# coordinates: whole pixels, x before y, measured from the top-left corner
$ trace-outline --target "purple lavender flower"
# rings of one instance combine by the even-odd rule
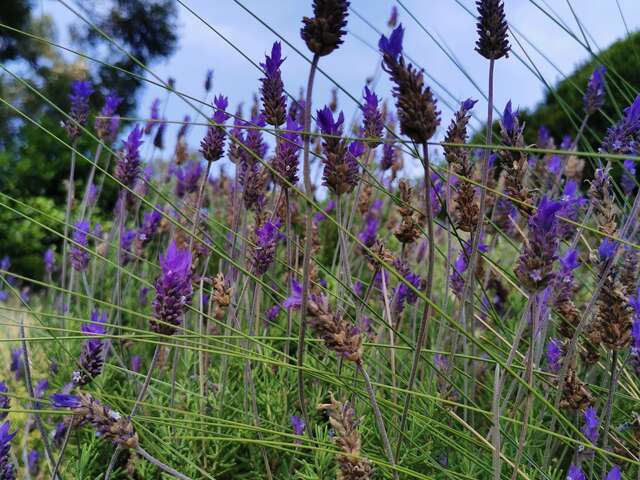
[[[561,199],[563,206],[558,212],[558,216],[574,221],[578,221],[581,208],[587,204],[587,200],[579,193],[577,181],[572,180],[568,180],[564,186]],[[560,238],[567,239],[574,234],[576,229],[575,225],[561,220],[558,225]]]
[[[600,261],[603,262],[607,261],[614,257],[617,250],[618,244],[614,241],[607,237],[604,237],[601,242],[598,248],[598,253]]]
[[[94,125],[98,138],[105,140],[110,140],[116,135],[117,131],[112,128],[118,125],[113,123],[113,117],[118,107],[123,99],[112,92],[106,96],[104,105],[100,111],[100,116],[105,118],[97,118]]]
[[[97,199],[98,194],[98,190],[97,186],[93,183],[92,183],[88,185],[87,190],[87,206],[93,206],[95,203]]]
[[[305,426],[305,422],[303,418],[294,415],[290,417],[291,424],[295,435],[302,435],[304,434]]]
[[[593,72],[589,79],[583,99],[586,113],[590,115],[594,113],[604,105],[605,87],[605,76],[606,70],[604,66],[599,65]]]
[[[393,28],[397,25],[398,15],[398,10],[397,8],[394,4],[391,9],[390,17],[389,18],[387,23],[388,27]]]
[[[295,309],[300,307],[302,303],[302,285],[293,278],[291,281],[291,295],[283,302],[282,307],[288,310]]]
[[[57,394],[53,394],[49,397],[54,408],[68,408],[73,409],[81,406],[80,399],[77,395],[60,393],[55,393]]]
[[[622,479],[620,467],[616,465],[614,465],[611,470],[607,473],[605,480],[620,480]]]
[[[563,354],[562,346],[559,340],[555,338],[551,338],[546,346],[546,357],[547,363],[549,370],[553,373],[558,373],[561,368],[561,362]]]
[[[34,387],[34,394],[35,398],[39,399],[43,397],[45,392],[49,387],[49,383],[48,379],[44,378],[46,379],[41,379],[37,381],[35,386]]]
[[[512,138],[516,136],[521,130],[524,126],[519,125],[518,118],[519,113],[516,109],[515,113],[512,109],[512,104],[510,99],[506,105],[502,115],[501,124],[508,136]]]
[[[628,195],[632,193],[636,186],[636,166],[634,160],[625,160],[623,163],[623,170],[620,181],[621,186],[624,193]]]
[[[363,113],[363,134],[367,139],[366,141],[370,148],[376,148],[380,143],[384,125],[381,113],[379,109],[379,100],[376,94],[367,87],[365,85],[364,94],[364,103],[361,109]]]
[[[68,119],[65,124],[65,128],[70,139],[75,140],[79,137],[80,127],[86,125],[89,111],[89,98],[93,91],[92,87],[90,82],[77,80],[72,82],[71,87],[72,92],[69,96],[71,105]]]
[[[199,180],[203,172],[202,164],[198,161],[188,161],[185,165],[178,168],[175,173],[177,182],[176,183],[176,195],[181,198],[186,194],[197,192],[200,184]]]
[[[11,353],[10,370],[14,375],[16,380],[23,378],[24,372],[24,368],[23,349],[20,347],[15,347],[11,349]]]
[[[244,125],[251,127],[247,132],[243,143],[247,149],[242,149],[242,151],[245,162],[252,164],[257,162],[256,156],[262,159],[265,158],[268,148],[267,144],[264,142],[262,129],[266,124],[265,117],[261,114],[252,118],[251,122],[245,122]]]
[[[542,291],[552,279],[553,262],[557,259],[556,253],[559,241],[556,215],[562,207],[562,203],[549,200],[543,197],[535,213],[529,220],[529,242],[525,245],[515,270],[516,275],[530,293]]]
[[[170,244],[165,255],[160,257],[161,274],[155,282],[156,296],[153,302],[154,318],[151,322],[151,327],[154,332],[167,335],[172,335],[181,322],[181,318],[187,305],[191,303],[192,295],[191,272],[192,257],[189,249],[182,250],[178,248],[174,239]]]
[[[394,291],[393,296],[395,300],[395,307],[397,312],[401,312],[404,308],[405,303],[414,304],[417,300],[417,295],[414,290],[409,287],[411,284],[416,290],[420,290],[422,280],[420,276],[410,271],[408,265],[400,260],[394,261],[394,266],[404,278],[406,282],[400,282]]]
[[[553,140],[550,133],[548,129],[545,125],[541,125],[539,129],[536,144],[539,148],[550,148],[553,144]]]
[[[55,268],[55,255],[54,251],[52,247],[49,247],[46,251],[43,257],[44,263],[44,268],[46,273],[51,274],[54,272]]]
[[[147,297],[149,291],[149,287],[141,287],[138,294],[138,299],[140,306],[146,306],[148,302]]]
[[[104,339],[94,337],[106,335],[106,330],[105,325],[107,318],[106,312],[101,313],[97,310],[93,310],[91,314],[91,321],[83,323],[81,327],[82,334],[86,336],[93,337],[84,342],[79,361],[79,370],[73,372],[72,377],[74,384],[81,386],[88,384],[100,374],[104,365],[105,343]]]
[[[14,467],[11,463],[10,449],[11,447],[10,443],[17,432],[9,433],[10,425],[9,421],[5,421],[0,427],[0,477],[4,480],[16,480],[16,472]]]
[[[397,61],[402,52],[403,46],[403,41],[404,29],[401,23],[392,32],[388,38],[383,34],[379,40],[378,47],[381,53],[388,56],[396,61]]]
[[[446,372],[448,365],[447,359],[445,355],[437,353],[433,355],[433,360],[436,370],[442,373]]]
[[[255,275],[260,276],[264,274],[269,268],[273,262],[276,254],[277,243],[283,238],[283,234],[279,230],[282,222],[277,218],[268,220],[255,228],[255,245],[253,249],[252,259]]]
[[[599,420],[596,409],[590,405],[583,413],[584,425],[581,430],[581,431],[585,436],[592,444],[596,444],[598,439],[599,434],[598,430],[599,426]]]
[[[138,445],[138,438],[129,417],[122,416],[121,414],[95,400],[91,395],[83,393],[78,393],[77,395],[61,394],[54,394],[50,398],[55,408],[67,408],[71,410],[76,419],[79,423],[87,422],[95,429],[98,436],[110,440],[119,446],[124,448],[135,449]]]
[[[122,254],[122,264],[125,265],[133,258],[133,254],[132,247],[134,239],[138,236],[135,230],[128,229],[124,231],[121,235],[120,242]]]
[[[395,146],[395,142],[388,138],[383,145],[382,156],[380,162],[380,167],[383,172],[392,168],[395,158],[395,153],[396,151]]]
[[[323,185],[327,186],[336,196],[352,191],[357,183],[358,175],[358,167],[357,156],[361,155],[364,149],[361,142],[352,142],[348,149],[346,140],[341,138],[344,120],[344,115],[341,111],[336,121],[329,107],[325,107],[317,112],[317,122],[323,135],[329,135],[323,138],[323,162],[324,166],[323,177]]]
[[[162,217],[160,212],[162,208],[160,205],[156,205],[154,209],[146,211],[143,216],[143,221],[137,233],[137,237],[142,248],[148,244],[154,237],[160,224]]]
[[[271,56],[265,55],[265,62],[260,64],[265,73],[265,77],[261,78],[261,90],[263,106],[262,112],[267,123],[277,128],[285,122],[286,114],[286,98],[284,95],[284,86],[282,81],[280,68],[285,59],[281,57],[281,42],[274,42],[271,52]]]
[[[268,324],[275,322],[276,319],[282,308],[280,305],[276,304],[267,310],[266,315],[266,319]]]
[[[344,120],[344,115],[341,111],[336,121],[333,117],[333,114],[331,110],[327,105],[322,109],[317,111],[317,122],[321,132],[325,135],[340,136],[342,132]]]
[[[272,167],[278,175],[274,175],[274,181],[279,184],[284,188],[289,188],[289,184],[294,185],[298,182],[299,153],[302,147],[300,134],[298,132],[302,131],[303,127],[291,118],[287,118],[286,131],[279,134],[277,141],[275,155],[272,161]]]
[[[143,132],[139,125],[136,125],[133,130],[129,133],[127,140],[123,144],[123,151],[117,160],[114,172],[114,177],[126,187],[133,188],[140,173],[141,164],[139,148],[143,143],[142,138]]]
[[[130,363],[130,367],[133,372],[139,373],[141,369],[141,357],[138,355],[133,355],[131,358]]]
[[[149,135],[160,118],[160,112],[159,114],[160,104],[160,98],[155,98],[152,103],[150,110],[150,116],[149,120],[146,124],[144,130],[144,135]]]
[[[10,398],[6,394],[8,391],[8,389],[5,382],[0,381],[0,411],[0,421],[3,421],[8,415],[8,410],[10,407]]]
[[[231,116],[225,112],[228,106],[228,98],[221,95],[215,96],[213,102],[215,110],[211,120],[213,124],[208,127],[206,135],[201,142],[201,146],[200,150],[204,158],[209,162],[213,162],[219,160],[224,154],[224,150],[226,138],[226,130],[223,125]]]
[[[464,293],[464,282],[465,284],[464,274],[467,270],[471,252],[472,245],[467,241],[462,244],[462,249],[455,261],[453,267],[449,280],[453,292],[459,297]],[[480,242],[479,244],[478,251],[485,254],[488,250],[488,246]]]
[[[70,253],[70,257],[73,268],[77,271],[81,272],[87,269],[90,259],[89,254],[85,249],[88,245],[88,236],[90,232],[90,224],[88,220],[79,220],[74,226],[74,231],[72,235],[72,239],[74,243],[71,248]]]
[[[365,247],[370,248],[374,245],[377,237],[377,232],[380,222],[378,218],[374,216],[370,216],[367,221],[363,230],[359,234],[358,232],[357,238],[362,242]]]
[[[396,105],[401,132],[417,143],[424,143],[433,136],[440,122],[440,113],[437,108],[436,101],[430,88],[425,86],[423,71],[410,64],[406,64],[402,51],[403,28],[400,24],[391,34],[389,38],[383,35],[380,40],[378,45],[383,57],[383,70],[389,74],[394,85],[393,94],[396,100]]]
[[[624,110],[624,117],[614,126],[608,129],[602,144],[602,150],[609,153],[624,154],[638,154],[637,141],[638,133],[640,130],[640,95],[638,95],[632,104]]]
[[[162,150],[164,149],[164,136],[166,129],[167,125],[165,121],[161,121],[159,125],[158,129],[155,136],[154,135],[153,143],[154,147],[159,149]]]
[[[205,76],[204,88],[207,93],[211,90],[212,86],[212,82],[213,76],[214,71],[212,69],[208,69]]]
[[[183,119],[183,121],[180,128],[179,129],[177,135],[177,139],[179,143],[182,140],[186,137],[188,132],[191,125],[191,116],[189,115],[185,115]]]
[[[37,476],[39,472],[39,463],[41,458],[41,454],[35,449],[32,449],[28,455],[27,461],[29,474],[33,477]]]
[[[546,165],[547,171],[555,177],[559,177],[562,171],[562,158],[558,155],[551,155]]]
[[[324,221],[328,217],[325,215],[331,212],[335,209],[336,204],[334,200],[329,200],[324,210],[320,212],[315,213],[313,218],[314,222],[318,223]]]
[[[586,480],[586,477],[582,470],[577,466],[572,464],[569,468],[567,475],[566,480]]]

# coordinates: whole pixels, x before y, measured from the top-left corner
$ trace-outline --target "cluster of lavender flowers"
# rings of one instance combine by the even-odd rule
[[[513,471],[542,471],[536,453],[522,454],[528,446],[546,443],[544,475],[581,480],[601,466],[605,480],[616,480],[634,469],[640,420],[623,430],[617,418],[632,417],[640,359],[640,299],[637,225],[640,197],[627,203],[618,192],[635,199],[640,116],[639,95],[603,137],[591,176],[579,151],[591,138],[584,133],[607,105],[607,68],[598,65],[584,86],[581,130],[556,137],[544,125],[532,136],[516,103],[508,101],[482,149],[470,148],[476,99],[460,101],[445,132],[439,132],[442,114],[428,75],[405,52],[405,30],[396,7],[378,43],[379,61],[392,86],[387,103],[373,77],[366,82],[353,121],[339,103],[337,89],[327,103],[313,104],[313,83],[320,59],[335,52],[345,40],[350,3],[344,0],[313,0],[313,17],[304,17],[300,35],[311,53],[308,85],[297,100],[289,100],[287,42],[274,41],[261,63],[257,92],[248,112],[238,100],[213,91],[213,70],[204,76],[204,125],[199,133],[188,114],[175,132],[162,114],[167,101],[153,100],[147,122],[121,127],[122,92],[108,92],[92,124],[89,100],[95,88],[86,80],[71,84],[69,115],[63,126],[75,146],[84,128],[93,128],[100,143],[82,202],[75,202],[72,176],[67,217],[71,232],[60,253],[52,244],[41,257],[46,282],[62,291],[30,295],[31,285],[11,275],[8,256],[0,261],[0,302],[9,301],[9,291],[18,290],[22,303],[56,307],[47,330],[69,332],[72,319],[83,318],[78,346],[63,373],[33,381],[31,372],[43,373],[40,358],[22,346],[11,349],[10,372],[30,390],[32,409],[19,429],[25,436],[24,471],[36,478],[47,443],[46,391],[55,386],[50,405],[69,414],[56,426],[53,438],[63,464],[74,454],[64,450],[71,432],[88,426],[114,450],[112,467],[122,449],[133,450],[174,476],[185,477],[146,455],[140,444],[157,425],[138,415],[150,385],[165,398],[177,431],[181,412],[195,411],[206,421],[217,403],[220,417],[238,414],[234,399],[244,397],[243,411],[256,437],[242,451],[231,441],[226,447],[240,464],[260,450],[267,479],[313,475],[343,479],[397,478],[413,469],[427,475],[461,476],[456,454],[438,455],[452,441],[425,428],[425,415],[410,410],[435,405],[428,420],[446,411],[449,435],[467,427],[504,446],[493,459],[494,477],[502,477],[499,459],[512,454],[503,419],[509,418],[518,434]],[[509,26],[502,0],[477,0],[477,52],[489,61],[491,93],[496,60],[509,57]],[[296,449],[330,439],[337,447],[333,466],[299,457],[292,463],[270,453],[266,427],[283,419]],[[18,477],[9,423],[10,384],[0,385],[0,479]],[[136,399],[129,417],[104,404],[122,390]],[[237,475],[241,468],[210,460],[210,442],[201,443],[209,467],[229,469],[221,475]],[[101,176],[104,146],[119,145],[108,160],[113,178]],[[417,442],[434,448],[420,454],[433,459],[418,468],[413,460]],[[112,179],[119,191],[111,216],[98,208],[109,203]],[[500,422],[492,426],[477,412],[492,410]],[[486,123],[493,127],[494,94],[490,94]],[[147,330],[155,337],[153,358],[147,358]],[[307,413],[313,397],[324,416]],[[127,475],[136,477],[136,459],[130,456]],[[488,475],[483,461],[481,474],[472,467],[463,476]],[[167,97],[181,94],[170,79]],[[395,451],[386,428],[393,419]],[[42,429],[37,440],[29,436],[35,425]],[[194,133],[201,135],[195,149],[189,146]],[[609,469],[607,455],[621,465]],[[623,382],[626,402],[617,392]],[[537,134],[536,150],[527,145]],[[132,381],[146,372],[145,383]]]

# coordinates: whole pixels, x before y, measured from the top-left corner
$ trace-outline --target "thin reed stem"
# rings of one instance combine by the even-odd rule
[[[131,419],[135,414],[140,404],[143,400],[145,396],[150,383],[153,372],[158,359],[161,346],[160,344],[156,344],[151,362],[148,369],[144,382],[139,392],[130,414]],[[103,480],[109,480],[118,458],[123,448],[118,445],[111,458]]]
[[[189,477],[181,473],[169,466],[163,463],[151,455],[145,450],[140,446],[136,447],[136,452],[148,461],[166,473],[171,475],[178,479],[185,480],[191,480]]]
[[[615,393],[618,380],[618,371],[617,367],[618,361],[618,350],[614,349],[611,354],[610,374],[607,399],[602,414],[604,421],[603,426],[602,445],[602,449],[606,450],[608,446],[608,440]]]
[[[35,401],[35,395],[32,378],[30,359],[24,324],[24,315],[20,315],[19,331],[24,358],[24,366],[25,382],[30,399],[31,407],[33,410],[33,417],[40,435],[48,465],[53,474],[54,470],[54,459],[47,434]],[[52,478],[59,479],[59,476],[52,476]]]
[[[395,468],[395,461],[392,449],[389,441],[383,417],[380,411],[373,386],[371,383],[369,376],[361,360],[359,360],[356,365],[363,378],[377,425],[378,431],[381,437],[387,459],[393,471],[393,478],[398,479],[398,474]]]
[[[299,406],[307,427],[306,432],[311,440],[313,436],[306,404],[303,366],[304,364],[305,340],[307,321],[307,303],[309,295],[309,273],[312,237],[312,206],[307,203],[307,212],[305,226],[305,238],[303,258],[302,281],[302,288],[297,356],[297,375]],[[306,94],[306,100],[304,112],[303,155],[303,171],[305,195],[310,200],[313,192],[310,175],[310,139],[312,96],[314,79],[320,56],[314,54],[309,73]]]
[[[63,249],[60,284],[64,290],[65,286],[67,267],[68,243],[69,227],[71,219],[71,212],[74,194],[74,184],[76,159],[77,139],[75,139],[72,145],[69,176],[68,181],[65,214],[65,220],[63,234]],[[63,312],[65,307],[64,304],[64,294],[61,293],[60,300],[59,311]]]
[[[423,156],[422,161],[424,174],[425,190],[425,213],[427,221],[428,252],[427,271],[424,294],[426,299],[422,318],[420,322],[418,334],[412,360],[410,373],[406,389],[406,393],[399,428],[399,435],[396,450],[396,457],[399,457],[404,437],[404,432],[405,428],[412,396],[412,391],[416,377],[421,351],[426,339],[431,309],[433,276],[434,272],[435,256],[435,243],[433,223],[433,214],[431,202],[431,182],[428,146],[426,142],[423,145]]]

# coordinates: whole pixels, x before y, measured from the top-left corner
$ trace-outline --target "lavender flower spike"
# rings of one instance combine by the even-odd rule
[[[191,272],[192,256],[189,250],[182,250],[177,247],[175,240],[170,243],[165,255],[160,257],[161,274],[155,282],[156,296],[153,302],[154,318],[151,322],[151,327],[154,332],[167,335],[172,335],[181,322],[181,318],[187,305],[191,303],[192,295]]]
[[[478,9],[477,30],[479,38],[476,44],[476,51],[489,60],[496,60],[501,58],[507,56],[510,49],[507,32],[508,32],[508,27],[504,11],[504,6],[501,0],[478,0],[476,3]]]
[[[87,248],[88,242],[88,236],[90,232],[90,223],[86,220],[81,220],[74,225],[75,230],[72,235],[72,240],[79,245],[73,245],[70,252],[70,257],[73,268],[77,271],[81,272],[85,270],[88,266],[90,258],[89,259],[89,254],[83,247]]]
[[[364,103],[361,109],[363,113],[363,133],[366,138],[365,142],[372,148],[376,148],[381,142],[381,138],[384,126],[382,115],[379,109],[379,100],[376,94],[367,87],[365,85],[364,94]]]
[[[75,140],[79,137],[80,127],[85,125],[88,119],[89,107],[89,98],[93,91],[92,87],[90,82],[77,80],[73,82],[71,86],[72,92],[69,97],[71,103],[69,117],[70,117],[65,124],[65,128],[70,139]]]
[[[604,66],[599,65],[593,72],[588,82],[584,97],[584,104],[586,113],[590,115],[594,113],[604,105],[605,87],[605,76],[606,70]]]
[[[224,151],[226,136],[226,131],[223,124],[231,117],[226,112],[228,105],[228,98],[219,94],[214,99],[213,103],[215,108],[215,111],[212,117],[212,121],[213,125],[210,125],[204,138],[201,142],[201,146],[200,150],[206,160],[210,162],[217,161],[224,155]]]
[[[357,184],[358,172],[358,163],[355,157],[362,154],[362,144],[358,142],[352,142],[348,149],[346,139],[341,138],[344,121],[344,115],[341,111],[336,121],[329,107],[325,105],[323,109],[317,111],[317,121],[321,131],[325,135],[323,143],[323,162],[324,166],[323,177],[323,185],[327,186],[334,194],[339,195],[352,191]]]
[[[101,373],[104,362],[104,352],[105,341],[101,338],[92,338],[84,342],[79,363],[79,370],[73,372],[72,379],[75,384],[81,386],[88,384]],[[83,335],[90,336],[101,336],[106,334],[106,330],[105,325],[107,317],[106,311],[101,313],[94,309],[91,314],[91,322],[82,324],[81,328]]]
[[[290,417],[291,424],[295,435],[303,435],[305,428],[305,424],[304,419],[301,418],[297,416],[294,415]]]
[[[134,449],[138,447],[138,437],[136,433],[129,417],[126,417],[97,401],[89,394],[80,393],[76,395],[62,394],[55,394],[50,397],[54,407],[59,408],[67,408],[71,410],[80,422],[86,421],[95,429],[98,436],[109,440],[123,448]]]
[[[100,116],[105,118],[96,118],[94,125],[97,136],[102,140],[111,140],[116,135],[118,123],[114,123],[113,120],[117,109],[123,99],[115,94],[110,92],[105,99],[105,103],[100,111]]]
[[[139,149],[143,142],[142,139],[143,131],[137,124],[129,134],[127,139],[123,145],[124,149],[117,161],[114,173],[115,178],[119,181],[126,187],[133,188],[140,173],[141,162]]]
[[[51,274],[52,274],[55,269],[55,255],[54,251],[52,247],[49,247],[46,251],[43,257],[44,263],[44,268],[46,273]]]
[[[271,56],[265,56],[265,62],[260,64],[265,73],[265,77],[261,78],[261,91],[263,107],[262,112],[267,123],[277,128],[282,125],[285,121],[287,111],[286,104],[286,98],[284,95],[284,86],[282,81],[280,68],[285,59],[282,56],[280,42],[274,42],[271,52]]]
[[[255,230],[255,243],[252,257],[254,272],[257,276],[261,276],[266,272],[273,262],[275,257],[277,244],[283,237],[279,229],[281,225],[280,219],[267,220],[267,221],[257,226]]]
[[[378,48],[383,55],[387,55],[393,60],[397,61],[402,52],[404,31],[402,24],[399,24],[392,32],[388,38],[384,35],[382,35],[378,43]]]
[[[602,150],[606,152],[620,154],[630,154],[634,155],[638,153],[637,137],[640,130],[640,95],[638,95],[632,104],[624,110],[624,117],[614,126],[608,130],[603,141]]]
[[[14,467],[11,463],[10,449],[11,447],[10,443],[17,432],[9,433],[10,425],[9,421],[5,421],[0,427],[0,478],[3,480],[16,480],[16,472]]]
[[[620,467],[616,465],[614,465],[605,478],[605,480],[620,480],[622,479]]]
[[[313,5],[314,17],[303,17],[303,26],[300,32],[301,37],[305,42],[310,51],[319,57],[328,55],[339,47],[343,42],[343,38],[346,33],[345,29],[347,21],[349,1],[343,0],[314,0]]]
[[[577,466],[572,464],[569,469],[567,475],[566,480],[586,480],[586,477],[582,470]]]
[[[272,167],[278,175],[274,175],[274,181],[284,188],[289,188],[289,184],[294,185],[299,181],[298,175],[299,153],[302,147],[300,132],[303,127],[291,118],[287,118],[286,128],[286,132],[283,132],[278,136],[275,155],[272,161]]]
[[[563,206],[562,202],[555,202],[543,197],[535,214],[529,218],[529,241],[519,258],[515,273],[518,278],[529,292],[535,292],[543,290],[552,279],[553,264],[557,257],[557,249],[559,241],[556,214]]]
[[[596,444],[598,439],[598,435],[599,419],[597,415],[597,412],[594,407],[590,406],[583,413],[584,421],[584,425],[580,431],[588,438],[591,443]]]
[[[561,368],[562,353],[563,355],[561,344],[559,340],[555,338],[551,338],[547,344],[546,349],[546,358],[549,369],[552,373],[558,373]]]
[[[5,394],[8,392],[8,388],[4,382],[0,382],[0,411],[0,421],[4,420],[8,415],[8,410],[10,407],[10,398]]]

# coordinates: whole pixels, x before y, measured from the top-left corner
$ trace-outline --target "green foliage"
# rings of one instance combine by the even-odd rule
[[[28,206],[38,210],[40,212],[26,208],[17,206],[15,201],[7,201],[5,197],[1,197],[0,201],[18,210],[28,212],[32,219],[26,219],[6,208],[0,208],[0,239],[2,239],[2,255],[9,255],[12,262],[12,269],[17,272],[32,272],[35,278],[42,278],[42,272],[43,266],[42,255],[49,245],[55,242],[57,238],[35,222],[46,225],[50,225],[56,221],[64,221],[64,208],[57,205],[52,199],[45,196],[33,196],[25,199],[24,203]]]

